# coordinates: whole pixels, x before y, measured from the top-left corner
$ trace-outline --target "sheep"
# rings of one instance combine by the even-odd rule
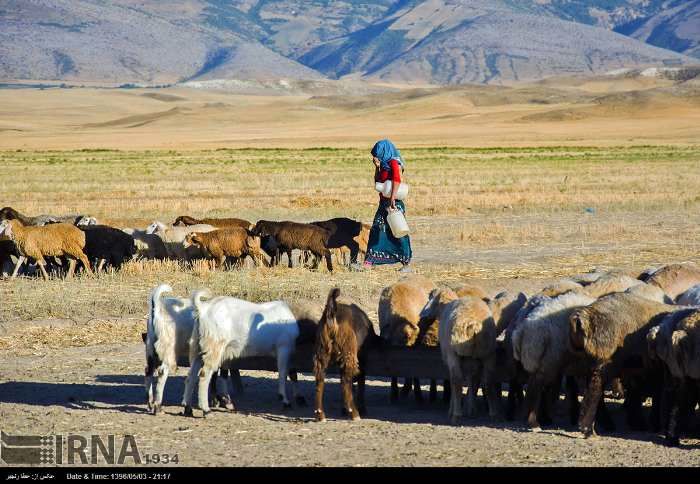
[[[20,267],[28,257],[34,259],[39,266],[45,281],[49,278],[45,268],[46,262],[44,257],[49,256],[57,257],[64,256],[69,258],[71,264],[66,277],[71,277],[75,269],[76,260],[80,260],[88,272],[92,273],[88,259],[83,251],[85,244],[85,234],[79,229],[72,225],[66,224],[53,224],[37,227],[24,227],[20,221],[12,219],[0,222],[0,235],[5,235],[13,241],[20,256],[11,277],[15,278]]]
[[[596,281],[585,286],[580,292],[594,298],[598,298],[613,293],[622,292],[633,286],[643,284],[643,282],[623,274],[611,273],[599,277]]]
[[[458,287],[454,289],[455,292],[458,297],[472,297],[483,300],[485,302],[489,302],[490,298],[486,292],[481,288],[475,285],[463,284]]]
[[[584,398],[579,419],[579,428],[586,438],[594,432],[593,425],[598,404],[602,396],[603,387],[606,381],[623,374],[626,366],[642,366],[649,369],[652,365],[647,356],[647,348],[646,335],[650,328],[668,313],[677,310],[677,306],[660,303],[643,298],[633,294],[615,293],[604,297],[588,306],[576,309],[571,314],[569,320],[569,349],[576,355],[590,358],[592,362],[592,374]],[[630,403],[628,410],[632,413],[639,409],[636,399],[641,395],[628,396]],[[654,412],[658,409],[658,401],[654,401]]]
[[[324,307],[322,303],[307,299],[298,299],[294,301],[286,301],[296,320],[299,327],[299,336],[297,339],[297,344],[314,343],[318,328],[319,322],[322,316]]]
[[[676,300],[676,304],[680,305],[689,306],[700,306],[700,284],[694,286],[687,290],[679,296]]]
[[[436,286],[433,282],[420,275],[412,275],[402,278],[397,282],[383,289],[380,296],[378,307],[378,313],[380,336],[392,346],[414,346],[419,332],[420,312],[428,301],[430,293]],[[422,400],[419,379],[407,378],[404,388],[404,395],[408,393],[413,382],[416,400]],[[396,401],[398,397],[398,377],[392,377],[391,384],[391,401]]]
[[[363,238],[365,229],[363,223],[344,217],[339,217],[328,220],[311,222],[311,224],[321,227],[329,232],[329,237],[326,245],[330,249],[334,249],[347,248],[350,252],[350,263],[357,263],[358,255],[362,250],[361,244],[359,239]],[[363,249],[366,253],[366,242]]]
[[[679,446],[679,429],[683,426],[686,415],[694,411],[697,398],[688,399],[688,385],[695,385],[700,391],[700,308],[687,308],[670,314],[664,318],[660,325],[653,327],[647,335],[650,356],[658,358],[664,362],[669,374],[668,386],[671,394],[670,410],[665,435],[666,444],[670,446]],[[689,407],[682,411],[681,405]]]
[[[96,273],[100,271],[105,263],[109,263],[114,269],[119,269],[124,262],[131,259],[135,255],[137,251],[134,239],[131,235],[127,234],[120,230],[115,228],[103,225],[82,225],[78,228],[85,233],[85,246],[84,251],[89,260],[97,260],[99,261],[95,269]]]
[[[215,266],[222,267],[227,257],[233,257],[237,259],[244,258],[249,255],[257,266],[258,263],[265,265],[265,259],[260,247],[260,239],[250,234],[247,229],[236,227],[215,230],[207,233],[194,232],[188,233],[183,242],[183,246],[187,248],[194,245],[202,249],[214,258]]]
[[[366,413],[364,393],[365,389],[365,372],[366,352],[369,347],[378,344],[378,337],[368,316],[358,305],[351,301],[339,301],[340,289],[335,288],[330,291],[318,328],[314,347],[313,368],[316,383],[315,402],[315,419],[324,422],[326,418],[323,408],[323,397],[326,369],[334,360],[340,368],[342,391],[345,411],[352,420],[358,420]],[[357,407],[354,403],[352,393],[352,380],[357,376]]]
[[[691,263],[685,264],[672,264],[664,266],[653,273],[646,282],[649,284],[660,287],[670,298],[674,300],[681,294],[693,286],[700,283],[700,267]]]
[[[544,287],[539,293],[539,294],[550,297],[555,297],[570,291],[577,291],[581,290],[584,286],[580,283],[568,278],[564,278]]]
[[[537,418],[537,411],[539,407],[542,392],[545,387],[554,386],[558,394],[558,390],[562,374],[579,376],[581,372],[575,370],[575,359],[568,350],[569,330],[569,317],[572,311],[579,307],[586,306],[593,303],[596,299],[571,291],[555,297],[545,299],[529,313],[512,333],[513,356],[529,374],[526,402],[528,423],[533,430],[539,429],[540,425]]]
[[[289,267],[292,268],[292,261],[291,254],[293,249],[304,250],[310,250],[318,260],[325,256],[328,271],[332,273],[333,269],[331,258],[331,254],[328,248],[328,242],[330,235],[328,231],[320,227],[313,225],[286,221],[282,222],[274,222],[262,220],[257,222],[252,231],[253,234],[262,237],[269,235],[273,236],[279,245],[280,251],[287,253]]]
[[[189,261],[198,258],[203,258],[204,254],[202,250],[197,247],[184,248],[183,242],[187,234],[194,232],[205,233],[217,230],[216,227],[209,225],[194,225],[182,227],[167,226],[161,222],[155,220],[146,230],[146,234],[155,234],[161,238],[165,246],[167,254],[170,259]]]
[[[659,288],[660,287],[644,283],[635,285],[625,290],[624,293],[632,294],[651,300],[667,304],[671,304],[674,302]]]
[[[18,220],[25,226],[42,226],[50,223],[54,223],[58,221],[58,217],[51,215],[40,215],[33,217],[23,215],[11,207],[5,207],[0,210],[0,221],[7,220]]]
[[[245,229],[249,229],[253,226],[249,221],[237,218],[207,218],[200,220],[184,215],[186,216],[180,216],[176,218],[172,225],[175,226],[209,225],[210,225],[220,229],[223,228],[228,228],[239,227]]]
[[[420,314],[420,318],[433,318],[439,320],[439,338],[442,357],[449,370],[451,386],[451,400],[448,412],[448,417],[452,424],[458,424],[462,414],[462,387],[465,382],[469,388],[467,414],[471,417],[476,416],[476,391],[480,381],[484,386],[489,408],[489,415],[496,418],[499,414],[494,375],[497,331],[495,322],[488,306],[483,300],[468,296],[460,298],[451,289],[434,289],[431,293],[428,302]]]
[[[123,228],[122,231],[127,234],[131,235],[134,239],[137,251],[136,256],[137,258],[150,259],[156,259],[165,260],[168,256],[163,240],[158,236],[154,234],[148,234],[145,230],[141,230],[130,228]]]
[[[195,310],[195,321],[190,346],[190,357],[191,367],[186,380],[184,398],[184,415],[192,416],[192,399],[195,374],[199,376],[199,404],[205,417],[210,411],[207,395],[209,382],[214,372],[223,366],[234,365],[237,358],[251,356],[276,356],[278,371],[278,391],[285,408],[291,407],[286,394],[286,381],[289,370],[290,359],[295,349],[295,343],[299,333],[299,327],[292,312],[285,302],[277,301],[257,304],[232,297],[218,296],[203,302],[202,297],[210,297],[208,290],[197,290],[190,296]],[[292,388],[296,398],[296,385],[293,380]]]

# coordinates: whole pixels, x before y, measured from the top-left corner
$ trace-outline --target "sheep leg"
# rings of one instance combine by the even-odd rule
[[[323,397],[325,382],[325,369],[317,369],[315,372],[316,389],[315,390],[315,409],[314,413],[317,421],[325,421],[326,419],[325,414],[323,410]]]
[[[404,384],[401,391],[401,398],[406,398],[410,393],[412,386],[412,381],[411,379],[406,377],[405,379],[404,377]]]
[[[288,259],[288,268],[292,268],[293,267],[292,256],[292,251],[293,250],[289,249],[285,251],[287,255]]]
[[[522,387],[520,383],[517,379],[518,378],[514,378],[509,381],[508,400],[507,399],[508,404],[507,408],[506,417],[507,420],[514,420],[517,407],[517,401],[522,395]]]
[[[451,397],[451,387],[450,380],[446,379],[447,380],[443,380],[443,401],[445,402],[449,402]]]
[[[88,259],[84,253],[82,253],[78,255],[78,257],[83,264],[85,269],[88,274],[92,275],[93,273]]]
[[[460,368],[456,365],[451,365],[449,368],[450,372],[451,392],[451,399],[448,411],[448,417],[452,425],[459,425],[462,415],[462,396],[463,376]]]
[[[232,411],[235,410],[231,395],[232,393],[232,386],[229,381],[229,368],[221,368],[218,375],[222,378],[217,379],[217,373],[213,372],[210,388],[210,394],[215,394],[215,401],[217,401],[220,407],[222,407]],[[220,380],[222,381],[223,391],[219,392],[216,383]]]
[[[353,400],[352,391],[352,382],[353,378],[349,369],[343,367],[341,378],[341,388],[344,404],[344,408],[352,420],[360,420],[360,417]]]
[[[665,444],[668,446],[676,447],[680,445],[679,435],[679,431],[681,416],[681,403],[685,402],[687,395],[686,383],[684,378],[673,378],[672,404],[669,415],[668,424],[665,437]]]
[[[291,408],[291,404],[288,399],[286,391],[286,382],[289,372],[289,363],[291,352],[288,347],[277,348],[278,385],[278,394],[283,403],[283,408],[287,409]]]
[[[486,393],[486,397],[489,411],[489,417],[501,420],[500,397],[500,384],[491,372],[487,371],[484,375],[484,382],[483,387]]]
[[[208,399],[209,387],[209,383],[215,370],[215,369],[208,366],[203,366],[199,373],[198,396],[199,405],[205,418],[207,414],[211,412]]]
[[[77,266],[77,262],[76,260],[71,258],[68,262],[69,262],[69,266],[67,271],[66,274],[66,279],[70,278],[74,275],[76,266]]]
[[[230,379],[234,390],[236,394],[243,394],[244,390],[239,368],[230,368]]]
[[[398,377],[391,377],[391,385],[390,402],[394,403],[398,400],[399,396],[398,381]]]
[[[98,273],[102,272],[107,261],[103,258],[101,258],[98,263],[98,265],[96,269],[95,270],[96,273]],[[75,263],[73,262],[75,261],[71,260],[71,264]]]
[[[162,412],[162,403],[165,385],[169,374],[169,369],[167,365],[163,364],[156,370],[155,375],[155,391],[153,409],[153,415],[157,415]]]
[[[192,363],[185,382],[185,388],[182,403],[184,407],[183,415],[191,417],[193,416],[192,405],[192,401],[194,390],[195,375],[199,373],[203,363],[200,355]]]
[[[323,255],[325,258],[328,271],[331,272],[333,271],[333,267],[331,258],[331,254],[329,250],[327,249],[326,249]]]
[[[543,383],[540,378],[536,377],[533,373],[529,378],[526,395],[527,422],[531,429],[537,431],[541,430],[537,417],[537,411],[540,405],[541,396],[542,396]]]
[[[45,261],[41,260],[43,261],[37,261],[37,265],[38,265],[42,273],[44,280],[48,280],[49,278],[48,274],[45,268]]]
[[[590,437],[594,432],[594,424],[598,403],[603,397],[604,373],[606,369],[605,364],[599,364],[594,367],[584,398],[581,408],[581,413],[579,421],[579,428],[585,437]]]
[[[362,417],[366,416],[365,395],[365,379],[364,364],[363,364],[357,378],[357,408],[360,416]]]
[[[579,389],[576,377],[570,376],[566,376],[566,398],[569,408],[569,413],[570,421],[571,425],[576,425],[580,409],[578,398]]]
[[[477,395],[478,387],[476,375],[468,374],[465,379],[465,383],[466,383],[468,387],[466,399],[467,407],[466,414],[468,418],[476,418],[477,414]]]
[[[16,278],[20,268],[27,259],[25,256],[19,256],[15,265],[11,278],[12,279]]]
[[[433,402],[437,400],[437,382],[435,379],[431,379],[430,381],[429,398],[429,402]]]

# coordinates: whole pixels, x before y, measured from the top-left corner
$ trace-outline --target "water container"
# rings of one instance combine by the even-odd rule
[[[409,228],[405,218],[403,214],[400,210],[388,208],[387,221],[391,230],[391,231],[395,238],[401,238],[409,234]]]
[[[388,198],[391,196],[392,184],[392,180],[388,180],[385,182],[375,182],[375,189],[379,192],[385,197]],[[408,186],[405,182],[401,182],[397,191],[396,196],[396,200],[402,200],[406,198],[408,193]]]

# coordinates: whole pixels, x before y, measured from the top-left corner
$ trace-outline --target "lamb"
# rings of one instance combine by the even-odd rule
[[[161,238],[165,246],[167,254],[170,259],[189,261],[198,258],[202,258],[205,256],[202,250],[197,247],[184,248],[183,242],[188,233],[194,232],[205,233],[216,230],[216,227],[209,225],[194,225],[182,227],[167,226],[161,222],[155,220],[146,230],[146,234],[155,234]]]
[[[672,264],[664,266],[653,273],[646,282],[649,284],[660,287],[670,298],[674,300],[681,294],[693,286],[700,283],[700,267],[694,264],[689,263],[685,264]]]
[[[383,289],[379,299],[378,312],[380,336],[392,346],[413,346],[420,331],[419,324],[421,311],[427,302],[431,291],[436,287],[433,282],[420,275],[413,275],[402,278],[397,282]],[[404,388],[404,394],[408,393],[413,382],[416,400],[421,401],[422,397],[419,379],[413,379],[407,378]],[[391,384],[391,401],[396,401],[398,397],[398,377],[392,377]]]
[[[207,218],[200,220],[185,215],[177,217],[172,226],[210,225],[220,229],[223,228],[228,228],[239,227],[245,229],[249,229],[253,226],[249,221],[237,218]]]
[[[88,259],[83,250],[85,246],[85,234],[75,226],[67,224],[53,224],[37,227],[24,227],[19,220],[5,220],[0,223],[0,235],[5,235],[13,241],[20,256],[11,277],[15,278],[20,267],[28,257],[35,260],[39,266],[45,281],[49,278],[45,268],[46,262],[44,257],[56,257],[67,256],[71,263],[66,277],[71,277],[75,269],[76,260],[80,260],[88,272],[92,274]]]
[[[194,245],[204,250],[213,257],[216,266],[222,267],[227,257],[233,257],[237,259],[244,258],[249,255],[257,266],[259,263],[264,265],[265,259],[260,247],[260,239],[251,235],[248,230],[238,227],[233,227],[226,229],[220,229],[206,233],[192,232],[188,234],[183,242],[183,246],[187,248]]]
[[[541,303],[533,309],[515,329],[512,334],[513,358],[520,362],[529,375],[526,401],[528,423],[533,430],[540,429],[537,414],[543,389],[550,386],[555,386],[557,396],[562,374],[577,376],[583,376],[581,371],[576,368],[576,358],[568,351],[569,329],[569,317],[574,309],[592,304],[596,299],[571,291],[555,297],[543,299]]]
[[[195,320],[190,347],[190,357],[191,367],[186,380],[184,399],[184,415],[192,417],[192,399],[195,374],[199,376],[199,404],[205,417],[210,411],[207,395],[209,382],[214,372],[223,366],[234,366],[237,358],[251,356],[276,356],[279,375],[278,382],[278,391],[285,408],[291,407],[286,394],[286,381],[289,371],[290,359],[295,349],[295,343],[299,333],[299,328],[294,316],[286,303],[279,301],[257,304],[232,297],[218,296],[203,302],[202,297],[210,297],[207,290],[194,291],[191,299],[195,310]],[[296,398],[296,385],[293,380],[292,388]]]
[[[5,207],[0,210],[0,221],[7,220],[18,220],[25,226],[42,226],[50,223],[54,223],[58,221],[58,217],[51,215],[40,215],[33,217],[23,215],[11,207]]]
[[[289,267],[292,268],[292,261],[291,254],[293,249],[304,250],[310,250],[318,260],[325,256],[327,268],[331,273],[333,269],[331,258],[331,254],[328,248],[328,242],[330,235],[328,231],[315,225],[292,222],[274,222],[262,220],[257,222],[252,232],[255,235],[262,237],[269,235],[273,236],[279,245],[280,251],[287,253]]]
[[[653,365],[648,361],[646,335],[651,327],[658,323],[666,314],[675,311],[678,307],[648,300],[632,294],[618,293],[603,297],[592,304],[575,310],[570,315],[569,346],[574,355],[591,358],[592,362],[592,373],[584,398],[579,419],[579,428],[587,438],[594,432],[593,424],[605,381],[620,376],[628,365],[649,368]],[[642,404],[636,400],[641,395],[629,396],[631,411],[635,412]],[[658,410],[658,402],[654,401],[655,410]]]
[[[323,396],[326,370],[333,361],[337,362],[341,375],[341,386],[345,410],[352,420],[359,420],[361,415],[365,415],[366,410],[364,397],[366,352],[369,347],[378,343],[378,338],[366,313],[356,304],[350,301],[338,301],[340,290],[334,287],[330,292],[318,327],[314,349],[313,364],[316,383],[315,404],[315,416],[318,421],[324,421],[326,417],[323,408]],[[357,377],[357,396],[358,404],[356,408],[352,394],[352,380]]]
[[[134,238],[120,230],[115,228],[103,225],[82,225],[78,228],[85,233],[85,246],[84,251],[89,260],[99,260],[95,270],[98,273],[106,262],[116,269],[119,269],[124,262],[131,259],[135,255],[137,251]]]
[[[149,259],[156,259],[165,260],[168,256],[163,240],[158,235],[152,234],[148,234],[145,230],[141,230],[130,228],[123,228],[123,232],[132,236],[136,246],[136,255],[138,258]]]
[[[680,295],[676,300],[676,304],[680,305],[689,306],[700,306],[700,284],[699,284],[692,287]]]
[[[462,387],[465,382],[469,388],[467,414],[471,417],[476,416],[476,390],[480,382],[484,385],[489,406],[489,416],[494,417],[499,415],[497,395],[494,376],[496,360],[495,356],[497,332],[496,325],[488,306],[483,300],[472,297],[458,298],[454,291],[447,289],[434,289],[430,295],[429,301],[421,312],[421,318],[434,318],[439,320],[439,339],[443,360],[449,369],[451,386],[451,399],[448,416],[453,424],[458,424],[462,414]]]
[[[686,413],[694,411],[696,400],[691,398],[689,407],[682,411],[680,407],[686,403],[688,392],[688,385],[694,385],[700,390],[700,309],[694,308],[687,308],[670,314],[664,318],[660,325],[651,329],[647,335],[651,356],[660,358],[665,364],[670,376],[668,384],[672,398],[665,438],[668,446],[679,446],[679,431],[682,425]]]

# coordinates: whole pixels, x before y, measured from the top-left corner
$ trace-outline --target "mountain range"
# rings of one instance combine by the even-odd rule
[[[700,62],[700,0],[345,0],[341,1],[295,0],[193,0],[173,1],[151,0],[6,0],[0,3],[0,81],[42,80],[105,84],[139,83],[152,85],[218,79],[356,79],[415,84],[507,83],[559,75],[595,74],[622,68],[646,66],[679,66]]]

